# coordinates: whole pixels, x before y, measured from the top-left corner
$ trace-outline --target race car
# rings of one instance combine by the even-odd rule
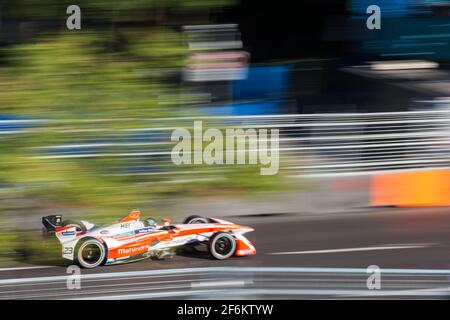
[[[43,232],[46,238],[56,236],[62,247],[62,258],[74,261],[84,268],[93,268],[103,265],[117,264],[141,260],[147,258],[154,258],[161,259],[175,255],[175,249],[182,247],[189,247],[202,244],[206,245],[210,254],[213,258],[221,260],[236,256],[247,256],[256,254],[255,246],[242,234],[253,231],[253,228],[234,224],[230,222],[214,218],[209,218],[195,215],[187,217],[182,224],[171,224],[169,219],[164,219],[164,223],[160,225],[152,218],[140,220],[140,210],[133,210],[127,216],[116,223],[106,226],[99,226],[86,221],[62,220],[62,215],[54,215],[43,217],[42,222],[44,226]]]

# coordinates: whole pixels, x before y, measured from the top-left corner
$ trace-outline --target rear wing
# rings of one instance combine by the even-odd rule
[[[61,227],[62,219],[62,215],[49,215],[51,216],[46,216],[42,218],[43,229],[43,233],[44,237],[51,235],[54,235],[56,229]]]

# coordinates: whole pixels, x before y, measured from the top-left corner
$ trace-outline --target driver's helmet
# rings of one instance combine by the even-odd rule
[[[155,219],[153,218],[148,218],[144,220],[144,224],[146,227],[155,228],[156,230],[157,224],[157,223]]]

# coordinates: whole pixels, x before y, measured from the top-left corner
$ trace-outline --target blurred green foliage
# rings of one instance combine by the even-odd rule
[[[187,48],[181,33],[161,23],[148,27],[116,27],[96,30],[87,28],[72,33],[62,29],[53,33],[43,33],[33,40],[1,48],[1,55],[4,59],[0,68],[0,114],[35,118],[44,118],[51,121],[45,125],[34,127],[30,132],[11,135],[0,135],[0,230],[0,251],[6,248],[20,248],[28,258],[30,252],[40,252],[41,257],[48,257],[33,234],[24,237],[23,230],[14,231],[3,218],[8,214],[35,217],[38,212],[53,211],[64,214],[67,209],[78,212],[80,218],[93,220],[98,223],[115,221],[132,208],[141,208],[145,215],[158,217],[159,213],[152,211],[152,205],[160,199],[188,196],[214,196],[218,194],[245,195],[260,191],[267,192],[283,185],[279,176],[261,176],[257,166],[223,166],[221,176],[206,175],[207,179],[191,182],[163,183],[173,177],[169,175],[155,176],[130,176],[112,175],[118,167],[125,166],[129,160],[125,157],[43,159],[41,147],[67,143],[84,143],[117,137],[123,130],[150,125],[135,119],[171,117],[186,113],[187,103],[192,103],[192,97],[180,95],[179,85],[167,81],[168,75],[184,66]],[[234,2],[229,0],[132,0],[122,1],[81,0],[76,3],[82,8],[82,13],[111,21],[135,18],[145,19],[147,13],[159,14],[158,8],[188,8],[192,10],[207,10]],[[70,4],[59,0],[20,0],[2,6],[3,17],[27,19],[52,18],[66,20],[65,8]],[[191,172],[190,177],[197,177],[196,172],[208,166],[183,168]],[[109,147],[108,152],[123,152],[119,147]],[[34,204],[25,208],[20,203],[31,200]],[[148,145],[148,151],[156,150],[156,146]],[[156,120],[152,126],[162,126]],[[178,126],[175,119],[170,125]],[[170,140],[166,146],[170,151]]]
[[[164,72],[164,68],[182,66],[185,50],[179,34],[160,28],[147,33],[124,32],[122,36],[132,44],[121,43],[124,47],[120,50],[107,50],[108,45],[117,39],[108,39],[109,34],[84,32],[68,33],[51,37],[45,37],[34,43],[26,43],[3,49],[9,66],[3,68],[0,77],[0,102],[2,106],[2,112],[10,112],[19,114],[61,118],[81,117],[85,118],[106,117],[136,117],[145,116],[150,117],[167,116],[171,112],[166,108],[162,109],[158,107],[157,96],[170,91],[169,87],[160,83],[157,78]],[[148,80],[147,75],[153,78]]]
[[[177,113],[168,106],[160,108],[157,97],[172,88],[158,81],[158,70],[182,64],[185,49],[178,34],[158,27],[144,37],[142,32],[124,32],[126,39],[133,44],[118,51],[105,49],[109,34],[79,32],[45,37],[33,43],[21,44],[4,49],[8,62],[0,74],[0,113],[68,121],[34,129],[32,133],[9,137],[3,137],[1,141],[0,182],[8,186],[24,185],[23,197],[38,197],[44,204],[48,202],[59,202],[92,208],[94,217],[104,214],[113,208],[125,211],[131,206],[140,206],[150,200],[151,191],[146,188],[139,188],[131,181],[105,175],[119,160],[54,160],[50,161],[36,158],[41,153],[33,148],[59,143],[89,141],[110,135],[119,130],[135,126],[134,121],[70,124],[71,119],[95,120],[99,118],[118,119],[170,116]],[[145,72],[154,75],[150,80],[144,77]],[[72,133],[71,128],[78,129]],[[155,68],[156,60],[159,68]]]

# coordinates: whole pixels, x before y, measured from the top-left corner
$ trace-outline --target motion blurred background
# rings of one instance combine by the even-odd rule
[[[1,2],[0,7],[0,261],[2,265],[48,260],[39,243],[40,217],[55,213],[102,223],[114,221],[136,207],[146,216],[179,218],[192,213],[219,217],[293,215],[338,214],[389,206],[450,206],[450,126],[450,2],[439,0],[304,0],[300,1],[200,0],[138,0],[116,1],[88,0],[18,0]],[[260,176],[259,166],[175,166],[171,160],[171,133],[175,127],[192,127],[194,120],[203,120],[205,127],[279,128],[280,132],[280,173],[274,176]],[[81,30],[68,30],[66,8],[74,3],[81,8]],[[381,8],[381,30],[368,30],[366,8],[373,3]]]

